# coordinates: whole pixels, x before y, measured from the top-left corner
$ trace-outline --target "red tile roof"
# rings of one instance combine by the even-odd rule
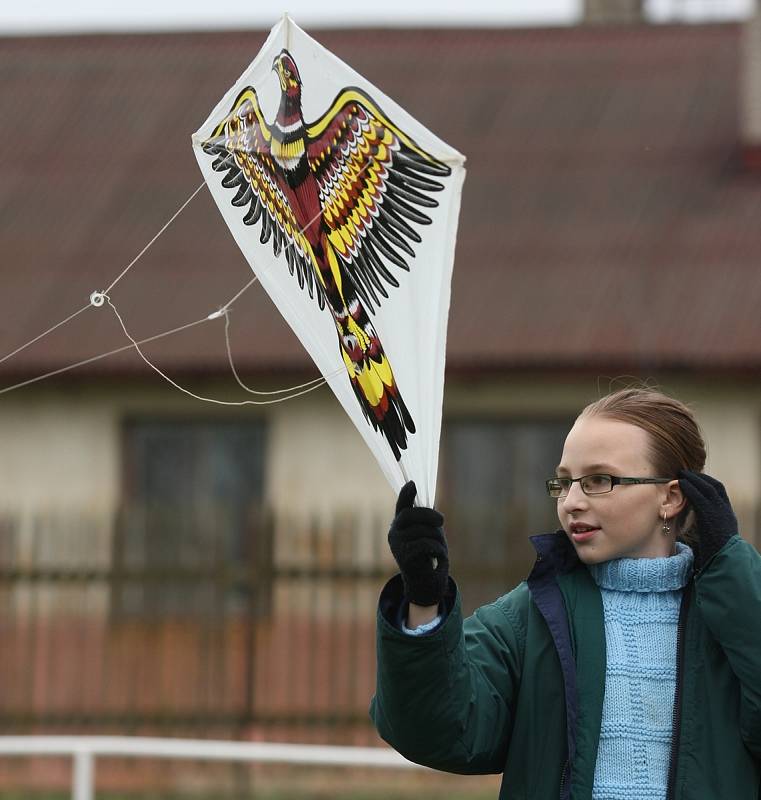
[[[449,370],[653,368],[754,370],[761,367],[761,174],[742,171],[738,152],[738,26],[512,30],[319,31],[316,37],[469,158],[454,275],[448,346]],[[189,137],[263,44],[264,32],[0,39],[0,129],[5,146],[0,161],[0,357],[86,303],[91,291],[107,286],[201,182]],[[229,299],[252,275],[205,189],[117,286],[112,295],[132,334],[141,338],[203,317]],[[307,367],[309,359],[262,289],[255,285],[234,305],[232,339],[238,368],[259,371]],[[88,312],[0,366],[1,383],[73,362],[127,343],[111,312],[106,308]],[[177,372],[218,372],[227,370],[222,323],[215,321],[146,347],[158,363]],[[126,352],[77,371],[115,373],[144,369],[134,353]]]

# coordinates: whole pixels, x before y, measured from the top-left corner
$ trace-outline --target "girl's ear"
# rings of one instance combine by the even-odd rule
[[[688,505],[687,500],[683,493],[679,484],[678,480],[674,480],[665,485],[666,491],[662,504],[661,513],[665,513],[670,517],[675,516],[684,509]]]

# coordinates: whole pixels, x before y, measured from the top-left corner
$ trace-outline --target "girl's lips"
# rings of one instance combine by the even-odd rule
[[[572,533],[571,535],[574,542],[584,542],[589,540],[595,535],[599,528],[597,528],[590,531],[581,532],[577,533]]]

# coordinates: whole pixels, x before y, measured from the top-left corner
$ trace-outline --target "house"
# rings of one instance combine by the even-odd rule
[[[111,307],[89,307],[91,293],[109,286],[201,183],[188,138],[264,43],[264,32],[6,38],[0,47],[2,118],[0,359],[79,309],[79,315],[0,364],[0,506],[4,523],[2,588],[17,618],[43,620],[54,642],[94,654],[67,676],[27,681],[28,644],[22,631],[2,679],[27,688],[0,710],[6,724],[66,725],[79,681],[103,686],[99,664],[116,626],[125,655],[116,684],[125,690],[90,715],[102,725],[243,725],[294,725],[317,713],[362,728],[371,679],[374,598],[392,565],[384,540],[395,497],[359,437],[326,387],[287,402],[232,408],[192,399],[151,371],[133,349]],[[725,481],[747,538],[761,546],[761,96],[749,51],[761,52],[759,20],[747,23],[698,26],[606,26],[535,30],[349,30],[321,32],[316,38],[468,157],[453,283],[438,497],[470,607],[519,582],[533,559],[527,536],[555,523],[541,480],[553,469],[570,423],[583,405],[632,378],[656,383],[694,407],[710,445],[707,470]],[[130,335],[138,341],[205,319],[250,281],[250,271],[207,192],[201,191],[109,293]],[[318,374],[264,292],[254,284],[233,306],[229,331],[233,365],[246,384],[264,392],[299,385]],[[224,321],[219,318],[146,343],[143,352],[172,380],[204,398],[249,400],[234,379],[225,344]],[[160,679],[133,653],[184,653],[186,676]],[[202,655],[216,636],[246,655],[203,665]],[[337,654],[360,642],[362,671],[336,673]],[[307,663],[295,644],[336,637]],[[135,631],[141,620],[159,620],[148,644]],[[56,618],[78,623],[82,638],[63,636]],[[61,589],[86,578],[89,598]],[[82,366],[32,382],[80,361]]]

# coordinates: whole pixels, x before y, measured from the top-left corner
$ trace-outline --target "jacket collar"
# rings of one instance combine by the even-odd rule
[[[530,540],[537,553],[537,558],[532,573],[537,570],[543,572],[550,569],[557,574],[567,573],[573,569],[581,562],[575,549],[565,533],[561,528],[553,533],[548,533],[531,536]],[[542,561],[543,568],[539,566]]]

